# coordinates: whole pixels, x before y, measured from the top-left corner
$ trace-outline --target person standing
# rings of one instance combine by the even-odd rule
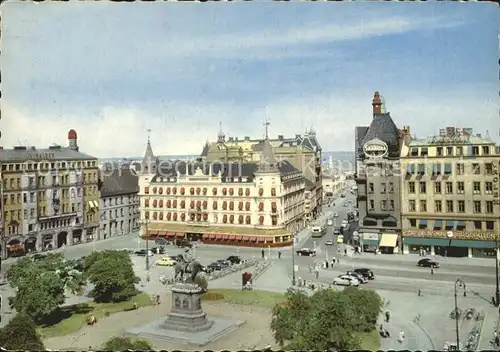
[[[278,259],[281,259],[281,250],[278,250]]]
[[[262,259],[264,259],[265,253],[263,248],[261,251],[261,255]]]

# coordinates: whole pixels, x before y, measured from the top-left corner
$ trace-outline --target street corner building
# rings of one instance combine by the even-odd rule
[[[272,147],[276,160],[286,160],[298,170],[301,171],[305,179],[305,217],[306,221],[313,221],[322,211],[323,188],[322,155],[322,148],[317,137],[316,133],[312,128],[307,130],[304,134],[297,134],[293,137],[287,138],[283,135],[278,135],[276,139],[269,138],[267,142],[261,139],[253,139],[248,136],[243,138],[233,137],[227,137],[220,127],[216,142],[206,142],[201,154],[200,161],[208,162],[243,163],[256,163],[261,159],[264,148],[264,143],[269,143]],[[266,127],[270,123],[266,122]]]
[[[99,224],[99,216],[100,180],[98,176],[98,159],[79,151],[76,131],[71,129],[68,133],[68,146],[53,145],[47,148],[39,149],[35,147],[16,146],[12,149],[0,149],[1,181],[1,243],[3,257],[22,255],[28,252],[43,251],[80,243],[91,241],[95,238]]]
[[[261,144],[260,159],[253,161],[214,161],[200,160],[191,162],[178,160],[163,162],[154,157],[149,140],[139,177],[141,220],[141,236],[150,238],[165,237],[169,239],[184,238],[212,244],[259,247],[276,247],[289,245],[295,233],[305,227],[305,203],[306,179],[301,171],[287,160],[278,161],[275,156],[271,142],[267,135]]]
[[[139,194],[139,182],[138,175],[133,165],[125,163],[105,164],[100,171],[102,181],[100,205],[100,230],[98,234],[98,239],[105,239],[111,237],[123,235],[133,232],[139,231],[140,225]]]
[[[430,254],[458,257],[497,257],[498,237],[500,229],[499,219],[500,213],[499,168],[500,152],[494,142],[486,135],[474,134],[472,128],[463,128],[447,127],[441,130],[439,135],[421,139],[411,137],[409,128],[404,136],[401,152],[401,182],[403,249],[404,253],[420,253],[424,251]]]
[[[355,180],[358,187],[359,231],[358,237],[354,239],[366,251],[372,251],[379,250],[383,253],[391,254],[399,252],[401,240],[400,188],[399,169],[400,148],[401,142],[400,131],[392,119],[390,113],[385,111],[381,95],[376,91],[372,100],[373,116],[370,126],[360,126],[355,128],[355,144],[356,166]]]

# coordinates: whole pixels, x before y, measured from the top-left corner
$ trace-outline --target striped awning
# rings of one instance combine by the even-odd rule
[[[235,236],[234,240],[242,240],[243,238],[243,236],[239,235],[235,235],[234,238]]]
[[[166,231],[158,231],[158,236],[165,237],[167,233]]]
[[[381,240],[379,244],[379,247],[389,247],[393,248],[396,247],[397,243],[398,235],[396,234],[382,234],[382,236]]]
[[[210,239],[213,239],[211,240],[216,239],[217,235],[215,234],[210,234]]]
[[[184,237],[185,235],[185,233],[181,233],[177,232],[176,235],[176,237]]]
[[[154,236],[158,235],[158,232],[160,231],[156,230],[149,230],[148,233],[149,236]]]
[[[236,240],[234,239],[238,236],[233,235],[229,235],[228,238],[228,240]]]

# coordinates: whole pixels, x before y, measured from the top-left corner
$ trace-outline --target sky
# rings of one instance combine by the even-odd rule
[[[268,118],[270,136],[299,134],[311,128],[315,130],[323,149],[329,151],[352,151],[354,147],[354,127],[371,123],[373,94],[377,90],[384,96],[387,109],[398,126],[409,125],[416,136],[423,137],[435,134],[444,126],[473,127],[476,133],[489,132],[494,141],[499,139],[500,119],[498,112],[498,32],[499,14],[496,3],[437,3],[351,2],[342,3],[266,2],[201,3],[23,2],[10,1],[2,4],[2,53],[1,57],[2,95],[1,143],[6,149],[18,145],[46,147],[54,143],[67,145],[67,130],[77,130],[80,150],[100,158],[144,155],[149,128],[154,152],[159,155],[199,154],[205,142],[215,140],[220,126],[227,136],[261,138],[264,134],[263,122]]]

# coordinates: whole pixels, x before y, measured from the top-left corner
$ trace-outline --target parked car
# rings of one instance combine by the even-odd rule
[[[336,230],[333,231],[333,235],[337,236],[342,234],[341,233],[340,231],[336,229]]]
[[[338,217],[339,216],[338,212],[335,212],[334,215],[334,217]]]
[[[160,247],[154,247],[150,249],[153,254],[165,254],[165,248],[162,246],[158,246]]]
[[[242,263],[243,260],[238,256],[229,256],[226,260],[230,262],[232,264],[238,264]]]
[[[225,268],[231,266],[232,262],[228,260],[224,259],[219,260],[215,261],[220,264],[222,268]]]
[[[327,225],[329,226],[333,226],[333,219],[327,219]]]
[[[356,287],[360,285],[359,281],[355,278],[349,275],[345,274],[346,275],[341,275],[333,279],[333,285],[348,286],[354,286]]]
[[[435,268],[439,268],[439,263],[436,261],[429,258],[425,258],[418,261],[417,266],[422,267],[428,267]]]
[[[190,248],[193,247],[193,244],[187,240],[185,239],[178,239],[175,241],[175,245],[178,247],[186,247]]]
[[[134,252],[135,255],[140,256],[147,256],[145,255],[153,256],[153,254],[150,249],[148,252],[146,249],[140,249],[142,250],[138,250]]]
[[[176,263],[177,262],[170,257],[163,257],[155,262],[155,265],[160,266],[174,266]]]
[[[346,196],[345,192],[344,194],[343,192],[341,195],[341,198],[345,198]]]
[[[369,280],[373,280],[375,277],[374,273],[369,269],[365,268],[357,268],[359,269],[355,269],[354,272],[362,275]]]
[[[366,278],[361,274],[357,273],[353,271],[347,271],[346,274],[351,276],[355,278],[361,283],[363,284],[368,282],[368,279]]]
[[[348,207],[348,203],[346,201],[343,205],[344,207]]]
[[[316,255],[316,251],[313,249],[306,248],[302,248],[302,249],[296,251],[297,255],[300,256],[314,256]]]
[[[223,269],[222,265],[218,262],[214,262],[210,264],[207,267],[208,270],[215,271],[219,271]]]
[[[331,240],[327,240],[325,243],[325,245],[332,245],[335,243]]]
[[[170,242],[164,238],[159,238],[155,239],[155,244],[161,246],[167,245],[171,243]]]

